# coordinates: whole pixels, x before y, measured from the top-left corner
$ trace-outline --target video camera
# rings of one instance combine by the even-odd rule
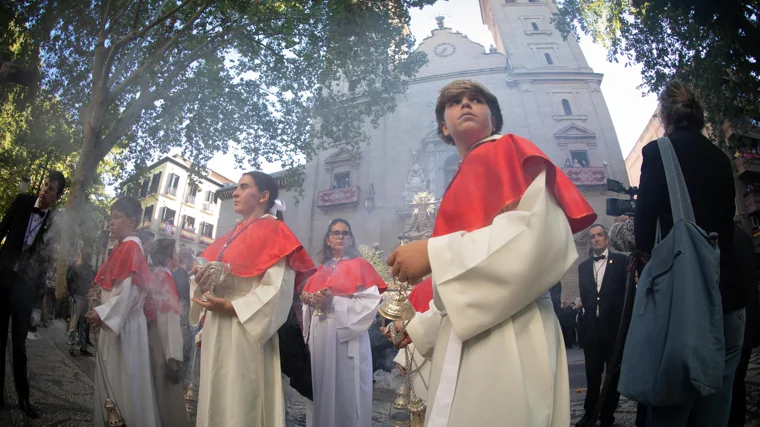
[[[606,214],[608,215],[617,217],[622,215],[633,216],[635,212],[636,204],[635,196],[638,194],[638,187],[627,187],[621,182],[611,179],[607,179],[607,190],[613,192],[621,194],[627,194],[630,199],[607,198],[606,203]]]

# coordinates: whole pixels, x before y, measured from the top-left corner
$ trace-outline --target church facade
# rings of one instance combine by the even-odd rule
[[[398,99],[396,111],[384,117],[377,129],[369,127],[370,142],[357,158],[340,151],[321,153],[306,165],[303,196],[296,207],[293,193],[285,192],[281,197],[287,204],[285,220],[316,260],[330,220],[339,217],[350,221],[357,243],[371,245],[376,242],[386,254],[395,248],[404,229],[409,227],[413,213],[412,199],[418,192],[429,192],[439,200],[458,165],[459,158],[455,147],[444,143],[436,134],[434,107],[441,87],[456,79],[471,79],[481,83],[497,96],[505,119],[502,133],[512,133],[531,140],[565,171],[586,197],[599,215],[599,222],[610,225],[614,219],[605,216],[606,178],[628,183],[628,175],[610,115],[600,88],[603,76],[591,70],[575,38],[564,40],[550,21],[557,8],[551,0],[480,0],[483,21],[493,34],[494,44],[488,49],[445,25],[441,17],[436,28],[417,48],[427,54],[428,62],[410,82],[406,95]],[[234,225],[234,214],[230,200],[232,188],[219,191],[222,204],[218,232],[223,234]],[[577,296],[577,266],[573,266],[563,281],[563,299],[572,300]],[[581,261],[586,258],[588,250],[587,233],[579,233],[576,238]]]

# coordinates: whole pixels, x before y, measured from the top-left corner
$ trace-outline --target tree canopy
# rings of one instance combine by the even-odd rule
[[[284,169],[311,158],[319,150],[336,147],[355,151],[366,139],[365,124],[377,124],[380,117],[394,109],[396,96],[406,91],[406,81],[427,61],[423,53],[413,53],[413,40],[406,27],[409,21],[408,8],[432,4],[435,0],[219,0],[107,0],[83,2],[52,0],[20,0],[0,9],[0,19],[12,30],[0,38],[5,47],[23,44],[28,47],[10,59],[35,75],[34,90],[44,91],[76,119],[79,153],[66,208],[73,213],[79,209],[102,161],[116,149],[120,155],[113,161],[139,169],[158,156],[180,147],[183,157],[203,166],[216,153],[233,151],[237,159],[257,168],[262,162],[279,162]],[[69,246],[74,227],[65,227],[63,251]]]
[[[556,25],[566,36],[572,33],[578,36],[580,30],[608,48],[608,60],[614,60],[621,54],[631,63],[641,64],[643,68],[643,89],[657,93],[669,79],[678,78],[692,84],[703,100],[711,130],[718,141],[725,142],[727,121],[736,137],[757,129],[760,114],[760,43],[760,4],[755,0],[565,0],[560,2]],[[742,144],[748,141],[733,137],[729,143]]]

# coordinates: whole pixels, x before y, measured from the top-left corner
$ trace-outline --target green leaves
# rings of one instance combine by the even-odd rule
[[[747,142],[740,136],[754,130],[750,120],[760,118],[760,104],[757,99],[760,88],[760,46],[757,42],[760,38],[760,8],[754,0],[730,0],[717,2],[706,0],[621,0],[565,0],[558,5],[557,26],[566,36],[580,30],[608,48],[609,60],[623,54],[630,63],[640,63],[643,68],[643,87],[651,92],[658,92],[668,80],[675,77],[691,83],[701,96],[706,109],[708,121],[715,140],[733,145],[739,145]],[[724,132],[730,128],[734,130],[733,135]],[[728,120],[730,127],[723,126]]]

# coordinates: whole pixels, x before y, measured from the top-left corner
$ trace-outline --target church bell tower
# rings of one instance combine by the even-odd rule
[[[532,140],[560,166],[577,164],[600,169],[597,174],[626,183],[628,179],[622,155],[610,114],[600,88],[603,77],[589,66],[577,40],[571,36],[565,40],[552,23],[553,14],[559,11],[552,0],[480,0],[482,19],[492,33],[496,50],[507,57],[507,69],[506,84],[511,88],[505,112],[505,131],[519,134]]]

